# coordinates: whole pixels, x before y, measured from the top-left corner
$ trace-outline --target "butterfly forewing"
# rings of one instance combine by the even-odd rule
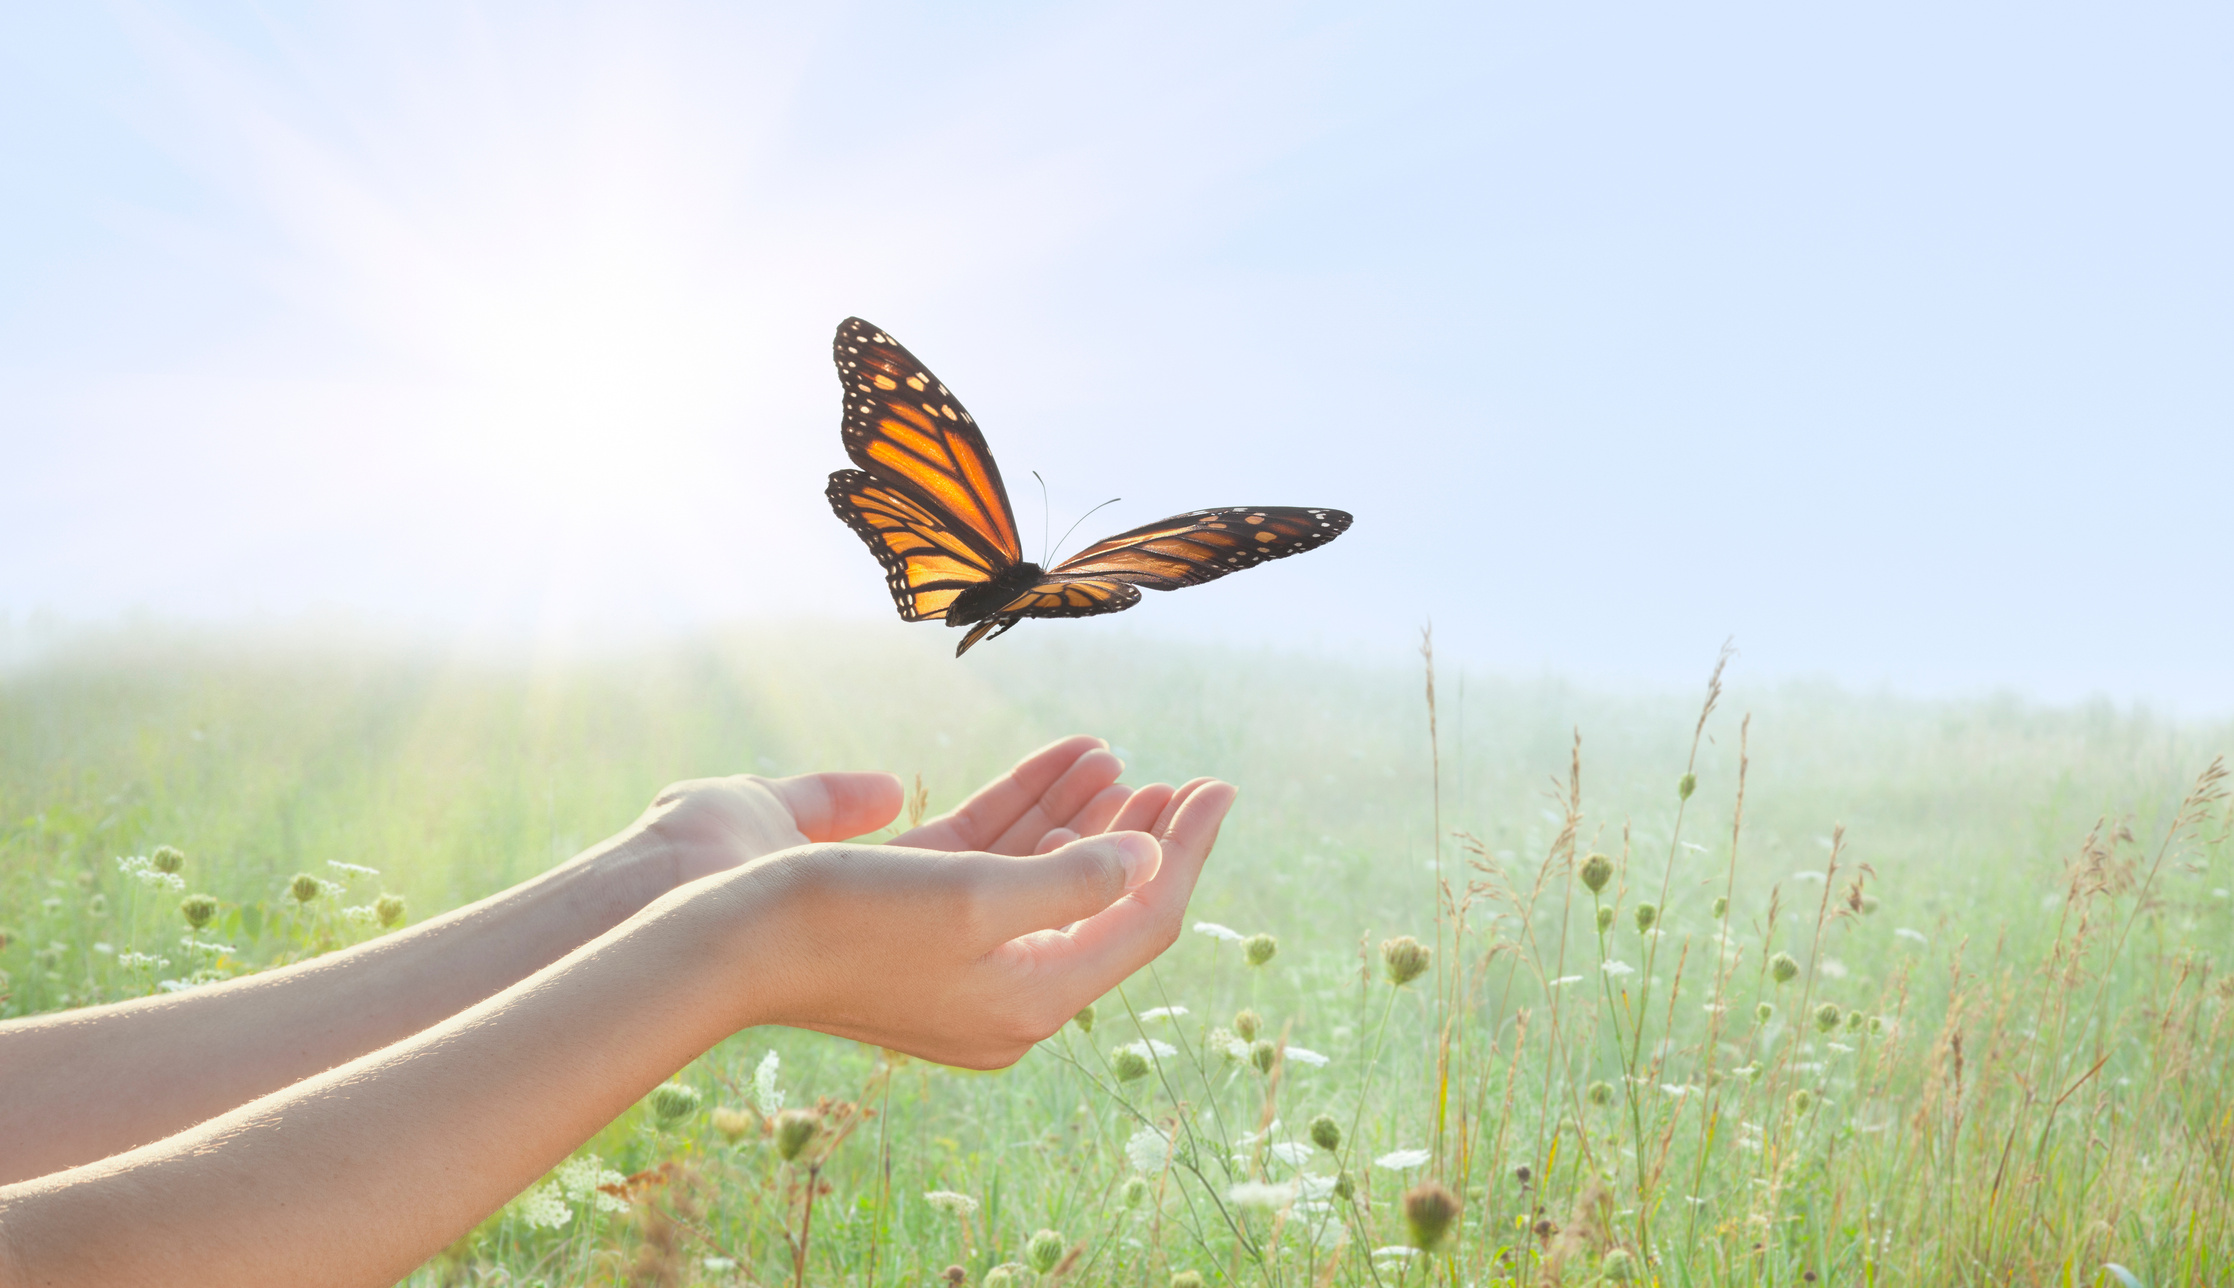
[[[850,318],[840,325],[833,342],[833,354],[844,389],[843,439],[848,454],[857,465],[881,481],[919,492],[976,545],[991,563],[1021,561],[1022,555],[1009,500],[984,438],[966,409],[936,377],[893,338],[860,318]]]
[[[1353,516],[1339,510],[1297,507],[1227,507],[1190,512],[1136,528],[1097,543],[1053,568],[1037,589],[1077,579],[1111,580],[1165,591],[1199,584],[1260,563],[1309,550],[1334,539],[1349,527]]]
[[[989,580],[997,570],[970,544],[910,494],[860,471],[846,470],[833,473],[825,493],[835,510],[870,548],[886,573],[888,587],[904,620],[939,620],[960,592]]]

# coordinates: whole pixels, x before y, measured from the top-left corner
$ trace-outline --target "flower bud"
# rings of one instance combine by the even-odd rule
[[[1321,1149],[1331,1152],[1338,1150],[1341,1144],[1342,1132],[1336,1120],[1331,1115],[1321,1114],[1312,1119],[1308,1125],[1308,1135],[1314,1145]]]
[[[1639,903],[1634,910],[1635,923],[1640,933],[1649,931],[1656,922],[1658,910],[1652,903]]]
[[[1175,1273],[1171,1278],[1169,1288],[1204,1288],[1205,1280],[1199,1272],[1190,1270]]]
[[[1250,1045],[1250,1061],[1259,1072],[1269,1074],[1274,1066],[1278,1056],[1278,1047],[1272,1040],[1260,1038]]]
[[[1586,1092],[1586,1099],[1592,1105],[1602,1107],[1610,1104],[1614,1097],[1614,1090],[1610,1083],[1600,1080],[1591,1083]]]
[[[1096,1010],[1094,1004],[1088,1003],[1073,1017],[1073,1021],[1082,1032],[1090,1034],[1096,1019]]]
[[[1063,1235],[1050,1229],[1042,1229],[1035,1232],[1027,1242],[1026,1257],[1027,1264],[1038,1274],[1044,1275],[1060,1261],[1066,1248],[1066,1242]]]
[[[1873,1035],[1882,1035],[1886,1030],[1887,1024],[1882,1016],[1873,1015],[1868,1018],[1867,1025],[1867,1031]]]
[[[306,904],[319,896],[323,887],[317,878],[308,874],[298,874],[289,882],[288,893],[300,903]]]
[[[1146,1056],[1138,1050],[1127,1047],[1120,1047],[1111,1052],[1111,1069],[1120,1083],[1130,1082],[1146,1076],[1151,1069]]]
[[[1696,775],[1692,773],[1685,773],[1679,781],[1679,800],[1686,801],[1693,795],[1696,789]]]
[[[182,916],[193,930],[199,931],[208,925],[214,918],[218,910],[218,903],[215,898],[206,894],[194,894],[181,899],[179,910]]]
[[[95,893],[88,899],[86,907],[89,915],[96,917],[105,916],[108,910],[107,900],[103,894]]]
[[[1712,906],[1712,918],[1719,920],[1726,916],[1729,908],[1729,899],[1725,896],[1717,896],[1714,900]]]
[[[1122,1202],[1126,1208],[1137,1208],[1149,1197],[1151,1186],[1145,1177],[1136,1175],[1127,1179],[1122,1189]]]
[[[1757,1004],[1755,1012],[1757,1022],[1761,1024],[1767,1024],[1776,1012],[1773,1004],[1764,1001]]]
[[[1433,953],[1412,936],[1401,936],[1383,942],[1381,950],[1386,976],[1393,985],[1402,987],[1425,973],[1431,963]]]
[[[176,874],[182,870],[186,857],[178,848],[168,845],[161,845],[156,848],[150,856],[150,864],[156,871],[168,874]]]
[[[1598,932],[1602,935],[1611,929],[1616,915],[1613,906],[1600,905],[1596,910],[1595,919]]]
[[[659,1127],[668,1128],[695,1114],[700,1107],[701,1097],[696,1089],[684,1084],[669,1082],[656,1087],[649,1095],[647,1102]]]
[[[1633,1280],[1636,1268],[1634,1256],[1623,1248],[1612,1248],[1605,1253],[1600,1262],[1600,1273],[1605,1280],[1618,1283]]]
[[[775,1136],[778,1155],[785,1162],[794,1161],[820,1131],[820,1121],[813,1112],[802,1109],[789,1109],[778,1115],[775,1127]]]
[[[1442,1241],[1455,1221],[1460,1211],[1459,1199],[1439,1181],[1428,1180],[1406,1192],[1402,1197],[1401,1204],[1412,1244],[1423,1251],[1433,1251]]]
[[[1601,893],[1613,874],[1613,861],[1602,852],[1591,852],[1581,866],[1579,875],[1586,887],[1594,894]]]
[[[1799,975],[1799,964],[1788,952],[1778,952],[1772,956],[1769,962],[1769,971],[1774,982],[1780,985],[1788,983]]]
[[[981,1282],[981,1288],[1012,1288],[1015,1282],[1015,1276],[1009,1266],[1004,1264],[994,1267],[987,1271]]]
[[[1814,1105],[1814,1097],[1812,1092],[1807,1089],[1803,1088],[1794,1092],[1790,1102],[1796,1115],[1804,1115],[1811,1111]]]
[[[1874,915],[1880,907],[1880,900],[1876,895],[1866,893],[1861,896],[1860,903],[1860,912],[1865,916]]]
[[[1336,1176],[1333,1186],[1333,1192],[1335,1196],[1345,1201],[1349,1201],[1354,1197],[1355,1187],[1353,1179],[1350,1173],[1343,1171]]]
[[[1275,956],[1278,950],[1278,942],[1275,936],[1269,933],[1259,933],[1248,937],[1242,944],[1242,952],[1247,965],[1254,967],[1263,966]]]
[[[1242,1039],[1252,1041],[1258,1037],[1263,1025],[1262,1017],[1252,1009],[1243,1009],[1235,1015],[1232,1022],[1232,1029]]]
[[[1829,1033],[1838,1028],[1842,1020],[1842,1011],[1836,1003],[1824,1002],[1816,1008],[1814,1018],[1816,1026],[1820,1032]]]
[[[1867,1017],[1857,1010],[1847,1012],[1845,1023],[1850,1031],[1859,1031],[1863,1026]]]
[[[406,913],[406,904],[402,896],[391,894],[382,894],[373,905],[377,921],[384,928],[394,928],[404,920]]]
[[[756,1130],[761,1121],[758,1115],[752,1111],[730,1106],[723,1106],[715,1109],[711,1116],[712,1125],[725,1141],[733,1145]]]

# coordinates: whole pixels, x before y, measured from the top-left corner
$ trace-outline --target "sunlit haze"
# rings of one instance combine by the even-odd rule
[[[823,476],[844,465],[829,336],[849,313],[880,323],[938,371],[986,429],[1033,547],[1106,498],[1071,544],[1197,505],[1309,503],[1352,510],[1355,529],[1327,548],[1096,620],[1018,628],[1404,656],[1422,622],[1464,664],[1612,686],[1693,683],[1732,635],[1753,677],[1811,676],[1926,695],[2008,689],[2056,701],[2102,693],[2193,712],[2234,710],[2234,605],[2222,591],[2234,431],[2234,174],[2227,165],[2234,17],[2221,6],[813,6],[376,4],[9,6],[0,25],[0,619],[105,623],[135,613],[215,625],[337,613],[448,637],[628,640],[750,619],[892,617],[878,568],[822,500]],[[955,632],[921,626],[920,648],[950,652]]]

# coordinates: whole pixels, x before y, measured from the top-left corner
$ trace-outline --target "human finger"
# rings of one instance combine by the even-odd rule
[[[1159,868],[1154,878],[1060,934],[1027,936],[1008,948],[1028,956],[1035,968],[1059,972],[1096,996],[1158,956],[1178,937],[1185,907],[1237,792],[1232,785],[1211,779],[1192,783],[1159,846]]]
[[[1040,841],[1034,851],[1035,855],[1045,855],[1079,838],[1079,833],[1068,828],[1056,828],[1048,832]]]
[[[1160,864],[1160,848],[1154,839],[1142,832],[1121,832],[1075,840],[1048,853],[1032,857],[972,856],[968,876],[973,885],[967,934],[990,949],[1033,932],[1064,926],[1092,916],[1152,880]]]
[[[811,841],[835,841],[859,836],[884,826],[897,816],[902,802],[901,786],[893,774],[878,772],[829,772],[758,780],[789,811],[799,832]]]
[[[1117,814],[1103,829],[1109,831],[1137,830],[1157,834],[1165,807],[1174,795],[1174,789],[1167,784],[1155,783],[1134,790]]]
[[[1106,748],[1105,741],[1081,734],[1053,742],[1024,757],[1010,771],[981,789],[949,813],[893,839],[895,843],[950,850],[986,850],[1083,755]]]
[[[1030,854],[1039,838],[1050,828],[1064,825],[1106,787],[1114,783],[1123,771],[1123,762],[1105,749],[1096,749],[1081,755],[985,849],[997,853],[1017,855]]]
[[[1068,820],[1060,825],[1058,830],[1067,830],[1076,835],[1090,835],[1113,829],[1109,826],[1133,794],[1132,789],[1114,782],[1104,787],[1091,798]]]

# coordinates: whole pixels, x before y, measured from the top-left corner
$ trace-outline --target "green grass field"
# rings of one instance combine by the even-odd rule
[[[624,826],[667,780],[727,772],[872,767],[921,777],[935,813],[1031,747],[1071,731],[1110,738],[1139,782],[1216,773],[1243,789],[1189,918],[1277,938],[1276,954],[1252,967],[1238,942],[1196,933],[1009,1072],[962,1074],[804,1031],[742,1032],[676,1076],[699,1094],[637,1108],[584,1147],[585,1162],[533,1190],[412,1278],[411,1283],[793,1283],[811,1196],[807,1282],[927,1285],[956,1265],[969,1283],[1246,1284],[2220,1284],[2234,1274],[2234,901],[2227,798],[2207,771],[2234,733],[2101,705],[2049,710],[2008,699],[1928,703],[1813,686],[1751,687],[1738,660],[1693,752],[1710,657],[1693,694],[1627,697],[1441,670],[1433,750],[1420,658],[1349,660],[1170,646],[1033,628],[954,661],[930,630],[793,626],[556,661],[147,630],[90,635],[0,676],[0,1016],[93,1004],[280,963],[382,932],[362,909],[394,892],[412,920],[497,890]],[[177,891],[118,864],[164,844],[184,851],[184,889],[215,896],[218,911],[189,947]],[[819,1129],[790,1159],[766,1122],[768,1053],[777,1091]],[[1394,985],[1380,945],[1409,935],[1433,953],[1418,978]],[[1439,1242],[1414,1227],[1435,1181],[1459,1200]],[[304,903],[288,894],[299,872],[334,883]],[[599,1192],[600,1169],[639,1179]]]

